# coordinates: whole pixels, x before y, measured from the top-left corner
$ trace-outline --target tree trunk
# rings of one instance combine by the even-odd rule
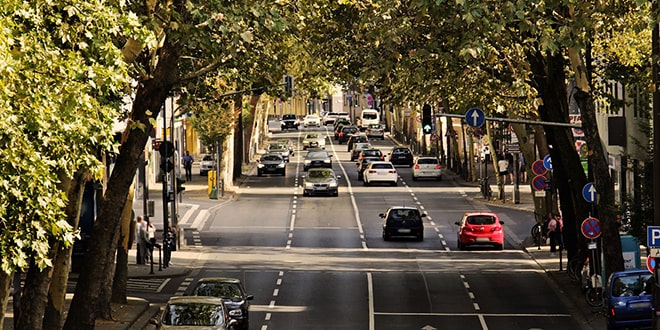
[[[86,271],[81,273],[64,327],[66,329],[84,330],[94,328],[99,297],[103,283],[106,266],[115,260],[107,260],[114,257],[117,244],[116,237],[120,227],[122,212],[137,169],[138,159],[143,152],[149,133],[153,128],[150,120],[156,120],[159,112],[174,84],[178,80],[177,63],[180,53],[180,46],[173,44],[166,38],[164,45],[160,50],[158,63],[152,74],[152,79],[141,82],[138,87],[132,109],[131,118],[132,122],[143,125],[143,129],[128,124],[126,138],[122,145],[113,170],[109,179],[105,196],[93,227],[93,233],[86,251],[83,266]]]
[[[64,319],[66,292],[71,263],[72,247],[65,247],[58,252],[53,262],[53,272],[50,286],[48,294],[48,301],[43,320],[43,329],[50,330],[61,330]],[[78,228],[80,213],[83,197],[87,173],[77,173],[74,179],[64,184],[68,186],[67,195],[69,202],[65,211],[67,215],[68,221],[74,228]]]
[[[121,227],[116,258],[116,263],[114,277],[112,284],[111,302],[118,303],[127,303],[127,290],[128,268],[128,251],[130,247],[129,243],[134,235],[131,229],[131,224],[133,221],[133,202],[134,188],[132,185],[122,215]]]
[[[568,127],[546,126],[544,130],[548,141],[549,153],[552,160],[553,173],[555,177],[552,184],[557,188],[562,202],[561,208],[564,219],[564,231],[565,245],[570,256],[576,252],[580,238],[578,227],[582,221],[587,217],[589,209],[585,202],[581,199],[582,187],[588,182],[575,148],[572,132]],[[558,54],[545,56],[539,52],[527,56],[533,74],[532,79],[543,101],[543,106],[539,107],[539,116],[542,121],[565,123],[569,123],[565,72],[566,64],[562,56]]]
[[[22,311],[18,319],[16,329],[28,329],[35,330],[42,329],[43,319],[47,302],[48,290],[50,285],[50,281],[52,273],[52,268],[47,268],[42,270],[32,261],[27,273],[22,293],[20,310]],[[51,244],[55,248],[59,244]]]
[[[0,298],[0,307],[3,311],[7,310],[8,303],[9,299],[10,290],[13,283],[13,278],[14,274],[10,273],[8,274],[0,270],[0,289],[3,294]],[[0,329],[4,329],[4,312],[0,314]]]
[[[244,141],[243,137],[244,137],[242,109],[242,97],[235,97],[234,104],[234,109],[235,113],[236,123],[234,131],[234,167],[233,180],[236,181],[242,174],[242,168],[244,161],[243,154],[244,156]]]

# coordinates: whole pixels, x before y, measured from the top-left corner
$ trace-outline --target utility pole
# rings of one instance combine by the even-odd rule
[[[652,33],[652,61],[653,97],[652,111],[653,117],[653,143],[654,147],[653,158],[653,191],[654,211],[654,225],[660,225],[660,152],[657,147],[660,143],[660,68],[657,62],[660,57],[660,37],[659,22],[654,22]],[[660,330],[660,321],[658,320],[660,311],[660,265],[656,261],[654,270],[655,284],[653,291],[653,308],[654,312],[653,319],[653,329]],[[657,19],[658,5],[656,0],[652,4],[652,9],[653,17]]]

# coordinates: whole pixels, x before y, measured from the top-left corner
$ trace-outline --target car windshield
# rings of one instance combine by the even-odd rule
[[[296,119],[296,115],[283,115],[283,120],[285,120]]]
[[[331,171],[322,170],[319,170],[315,171],[310,171],[308,175],[309,175],[310,178],[329,178],[333,177],[333,175]]]
[[[433,158],[420,158],[417,163],[420,164],[436,164],[438,163],[437,159]]]
[[[212,156],[207,155],[205,156],[204,156],[202,160],[205,161],[211,161],[213,160]]]
[[[280,161],[281,159],[282,158],[276,155],[265,155],[260,159],[263,161]]]
[[[318,135],[316,134],[308,134],[306,137],[306,139],[311,139],[318,138]]]
[[[473,225],[491,225],[495,223],[495,219],[493,216],[487,215],[479,215],[475,216],[468,216],[467,219],[467,223]]]
[[[350,128],[345,128],[344,127],[343,132],[353,133],[357,132],[357,128],[352,127]]]
[[[271,144],[270,146],[269,144],[269,149],[273,150],[276,149],[280,149],[284,148],[284,146],[280,144]]]
[[[399,221],[406,220],[421,220],[420,214],[419,214],[418,210],[414,209],[395,209],[390,211],[388,218],[391,220],[395,220]]]
[[[355,149],[363,149],[368,148],[371,146],[367,143],[357,143],[355,147]]]
[[[235,283],[213,282],[201,282],[193,291],[193,295],[202,296],[208,296],[224,298],[242,298],[240,287]]]
[[[187,303],[183,304],[171,304],[166,307],[162,321],[163,325],[182,326],[218,326],[224,324],[224,312],[222,306],[217,304],[195,303]]]
[[[652,272],[647,274],[636,274],[626,275],[615,278],[612,287],[612,295],[616,297],[637,296],[644,294],[648,295],[652,293],[653,281]]]
[[[327,158],[327,153],[322,151],[317,151],[319,152],[309,152],[306,157],[309,158]]]

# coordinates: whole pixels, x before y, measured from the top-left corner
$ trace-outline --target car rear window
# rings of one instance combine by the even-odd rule
[[[374,156],[378,156],[382,155],[382,152],[379,150],[363,150],[363,154],[366,155]]]
[[[394,220],[421,220],[420,214],[419,214],[418,210],[414,209],[396,209],[390,211],[388,218]]]
[[[484,215],[481,215],[477,216],[469,216],[467,219],[467,223],[473,225],[491,225],[495,223],[495,218],[492,216]]]
[[[436,164],[438,163],[437,159],[429,158],[418,159],[418,164]]]
[[[348,132],[353,133],[357,132],[357,129],[352,127],[350,128],[345,128],[344,127],[343,132]]]
[[[373,164],[372,167],[372,169],[392,169],[393,167],[392,165],[388,164]]]
[[[653,281],[652,274],[648,273],[649,274],[639,274],[623,276],[615,278],[612,284],[612,295],[616,297],[633,296],[638,296],[644,294],[651,294],[652,292]]]
[[[408,154],[411,152],[407,149],[394,149],[393,152],[393,154]]]
[[[205,161],[211,161],[213,160],[212,156],[204,156],[202,160]]]

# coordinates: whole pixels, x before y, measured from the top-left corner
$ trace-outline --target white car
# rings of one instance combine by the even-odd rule
[[[438,180],[442,180],[442,171],[440,163],[436,157],[428,156],[419,156],[414,159],[413,164],[412,178],[415,182],[420,178],[430,178]]]
[[[370,138],[378,138],[382,140],[384,139],[384,130],[380,124],[370,124],[366,129],[366,136]]]
[[[322,134],[318,133],[308,133],[304,138],[302,142],[303,146],[303,150],[307,150],[309,148],[318,148],[325,149],[325,138]]]
[[[396,169],[391,162],[383,161],[374,161],[369,163],[364,171],[363,176],[363,181],[364,185],[369,185],[380,182],[389,183],[392,185],[397,185],[398,181],[398,174]]]
[[[305,116],[303,120],[303,126],[306,128],[312,126],[316,127],[320,127],[321,125],[321,119],[319,116],[310,114],[310,115]]]
[[[200,174],[201,176],[205,176],[207,175],[209,171],[215,170],[215,161],[212,155],[204,155],[200,163]]]

